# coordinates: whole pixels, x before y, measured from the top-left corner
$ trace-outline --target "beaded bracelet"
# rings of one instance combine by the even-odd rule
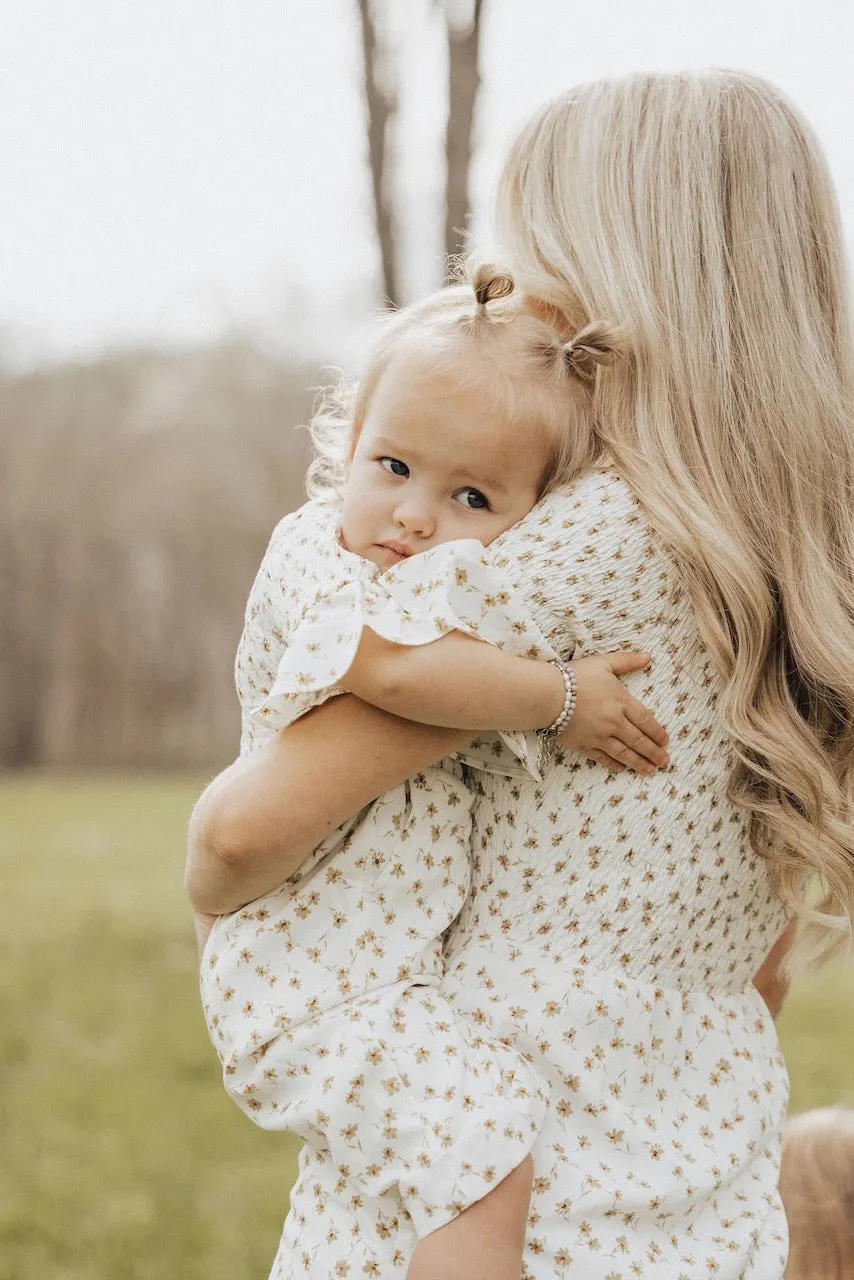
[[[573,715],[577,699],[577,681],[575,671],[569,663],[556,660],[551,663],[562,675],[565,687],[564,703],[560,712],[554,721],[547,727],[537,731],[544,736],[556,736],[563,730]]]

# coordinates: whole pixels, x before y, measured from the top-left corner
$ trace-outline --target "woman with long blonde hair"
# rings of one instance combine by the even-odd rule
[[[599,437],[674,559],[690,594],[700,634],[725,682],[719,709],[734,746],[729,796],[750,815],[753,847],[768,851],[787,903],[816,926],[812,933],[819,954],[846,936],[854,910],[854,834],[850,804],[854,769],[854,357],[842,239],[835,196],[818,144],[806,124],[779,90],[757,78],[727,71],[702,75],[646,76],[585,86],[547,105],[518,136],[505,167],[499,204],[502,228],[521,288],[565,317],[570,331],[590,316],[616,319],[624,333],[625,357],[596,382]],[[823,912],[808,912],[805,896],[815,875],[827,890]]]
[[[715,71],[608,80],[570,91],[541,109],[512,146],[499,190],[498,221],[508,266],[529,300],[577,350],[606,338],[618,358],[591,372],[595,464],[491,544],[497,563],[512,575],[549,640],[580,655],[626,646],[654,654],[652,670],[625,681],[670,731],[671,765],[646,778],[623,771],[617,739],[589,760],[559,747],[539,784],[483,771],[475,781],[472,893],[447,935],[442,993],[459,1015],[515,1046],[548,1083],[551,1107],[532,1149],[535,1175],[524,1264],[526,1278],[781,1280],[787,1232],[777,1185],[788,1083],[770,1016],[752,981],[794,916],[806,922],[800,950],[818,960],[845,942],[854,912],[854,838],[851,813],[854,718],[854,445],[851,342],[838,213],[818,144],[781,92],[749,75]],[[260,754],[227,770],[200,804],[191,831],[189,884],[197,909],[229,912],[281,881],[328,830],[384,789],[459,745],[459,735],[397,720],[346,696],[311,713]],[[346,1275],[356,1253],[367,1274],[393,1275],[417,1242],[412,1225],[390,1199],[354,1206],[328,1152],[305,1154],[273,1276]]]

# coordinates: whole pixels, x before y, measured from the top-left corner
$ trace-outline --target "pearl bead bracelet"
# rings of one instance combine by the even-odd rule
[[[547,727],[537,731],[544,736],[556,736],[563,730],[573,715],[577,699],[577,681],[575,671],[569,663],[556,660],[551,663],[560,673],[564,681],[565,693],[563,705],[560,712],[554,721]]]

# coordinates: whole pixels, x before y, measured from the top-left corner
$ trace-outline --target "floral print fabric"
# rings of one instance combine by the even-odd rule
[[[569,753],[559,753],[539,783],[480,774],[475,790],[472,890],[461,917],[449,929],[443,991],[456,1009],[507,1039],[534,1063],[550,1086],[551,1107],[533,1153],[536,1172],[523,1274],[536,1280],[698,1280],[782,1280],[787,1230],[777,1190],[780,1130],[787,1102],[787,1079],[772,1021],[751,980],[787,921],[770,864],[752,852],[746,816],[727,798],[731,745],[717,710],[723,684],[701,641],[684,584],[626,484],[608,469],[547,501],[492,548],[495,561],[524,590],[536,621],[554,644],[565,626],[577,639],[578,654],[631,646],[653,654],[651,669],[628,677],[626,683],[669,729],[672,763],[651,777],[608,773]]]
[[[471,795],[458,762],[428,769],[380,798],[325,841],[299,873],[274,892],[215,924],[202,965],[202,995],[210,1033],[223,1064],[226,1089],[262,1128],[291,1130],[332,1160],[352,1193],[373,1197],[396,1190],[420,1234],[435,1228],[484,1194],[528,1154],[544,1117],[544,1095],[535,1072],[507,1045],[489,1042],[477,1025],[455,1014],[436,990],[444,970],[441,935],[462,908],[470,883]],[[527,657],[551,657],[554,653],[477,543],[448,543],[381,574],[339,546],[335,511],[310,505],[279,525],[253,591],[236,671],[246,727],[244,750],[256,750],[272,733],[338,691],[366,625],[397,644],[425,644],[456,628]],[[534,771],[533,735],[504,734],[504,743],[485,737],[468,754],[495,770],[510,752]]]
[[[716,709],[722,684],[700,639],[684,585],[624,481],[605,469],[552,496],[489,547],[490,557],[556,651],[577,641],[579,653],[635,646],[655,655],[651,670],[628,677],[627,684],[670,730],[672,764],[651,778],[608,774],[579,757],[558,751],[540,779],[479,771],[468,775],[473,798],[472,886],[462,912],[445,931],[445,974],[425,998],[442,999],[475,1034],[513,1049],[548,1090],[548,1110],[533,1147],[535,1178],[524,1261],[525,1280],[783,1280],[787,1228],[777,1190],[780,1128],[787,1103],[787,1081],[772,1022],[750,982],[787,920],[770,867],[750,850],[746,820],[726,796],[730,746]],[[307,1144],[272,1275],[274,1279],[404,1277],[418,1233],[404,1196],[392,1188],[368,1196],[355,1191],[329,1150]],[[257,595],[251,645],[242,649],[242,668],[262,672],[276,643],[266,608]],[[397,1033],[405,1048],[410,1039],[408,1023]]]
[[[398,563],[382,574],[341,547],[330,524],[331,510],[312,512],[320,523],[312,550],[315,561],[311,582],[312,600],[297,602],[301,617],[297,626],[291,630],[271,690],[249,713],[258,724],[279,729],[327,698],[341,692],[339,683],[352,663],[365,626],[387,640],[404,646],[428,644],[455,629],[524,657],[549,660],[558,657],[524,609],[518,589],[510,589],[490,561],[488,550],[475,541],[460,541],[439,546]],[[511,767],[510,772],[536,771],[535,735],[502,731],[496,735],[485,735],[463,754],[469,762],[495,767],[501,773],[507,760],[506,752],[496,751],[492,737],[504,742],[524,768]],[[297,544],[306,535],[303,526],[311,517],[306,510]],[[280,565],[284,578],[290,569],[286,562]]]

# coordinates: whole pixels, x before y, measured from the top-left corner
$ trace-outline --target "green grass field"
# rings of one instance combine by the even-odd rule
[[[54,777],[28,775],[0,777],[0,842],[6,915],[0,943],[0,1134],[0,1280],[265,1280],[274,1254],[295,1164],[295,1144],[255,1129],[225,1097],[198,1007],[192,932],[181,885],[185,822],[201,780],[183,777]],[[779,1024],[792,1075],[793,1111],[836,1101],[854,1102],[854,972],[839,970],[795,987]]]

